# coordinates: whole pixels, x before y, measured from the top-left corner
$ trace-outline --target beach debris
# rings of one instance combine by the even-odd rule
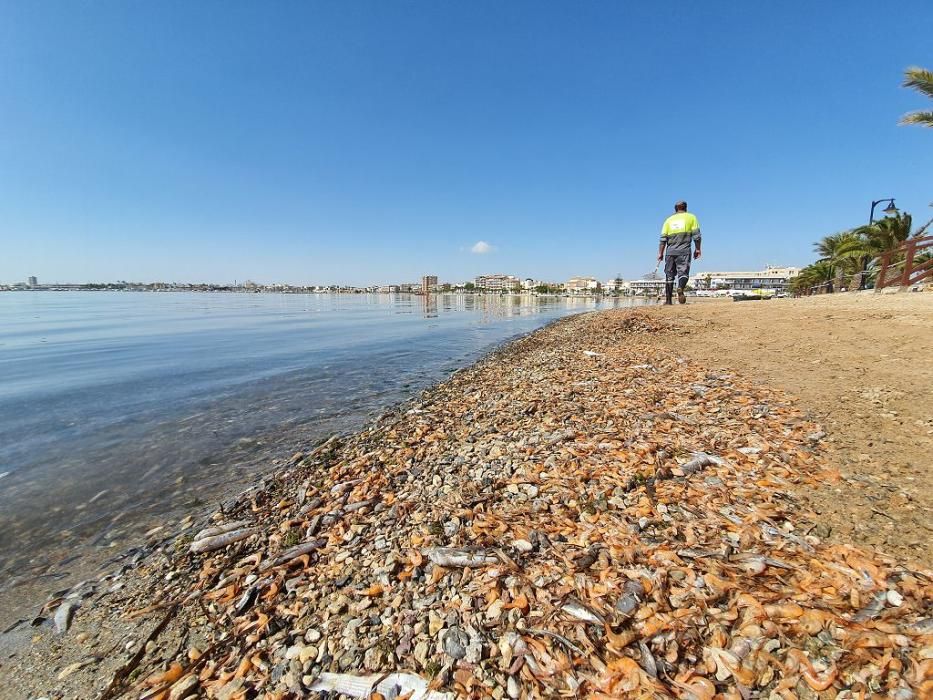
[[[112,597],[80,617],[117,607],[130,588],[153,598],[124,611],[124,617],[150,634],[135,635],[123,661],[103,697],[306,697],[316,692],[377,699],[611,697],[745,698],[931,696],[933,575],[876,552],[810,537],[820,517],[799,507],[792,490],[833,477],[813,436],[823,430],[782,394],[732,375],[714,374],[663,349],[654,341],[668,326],[650,313],[614,311],[564,319],[497,352],[358,432],[283,461],[282,468],[190,530],[199,534],[157,547],[95,594]],[[61,681],[64,687],[91,671],[81,666]],[[600,362],[578,362],[585,350],[604,357]]]
[[[238,529],[246,528],[250,525],[249,521],[243,520],[237,520],[217,526],[210,527],[200,531],[192,538],[192,541],[197,541],[231,532]]]
[[[600,615],[577,600],[569,600],[561,606],[561,610],[570,616],[578,620],[592,624],[601,625],[605,623],[605,619]]]
[[[254,527],[237,529],[212,536],[208,536],[201,539],[197,539],[191,542],[189,549],[191,553],[196,554],[205,553],[220,549],[258,533],[259,529]]]
[[[453,700],[453,694],[438,692],[430,689],[426,680],[417,675],[406,673],[376,674],[363,676],[329,673],[325,672],[307,688],[313,692],[335,692],[355,698],[370,698],[374,693],[378,693],[384,698],[392,698],[407,697],[411,700]]]
[[[79,601],[72,599],[65,599],[58,607],[54,615],[53,624],[55,633],[62,634],[66,632],[70,627],[74,613],[80,605]]]
[[[429,547],[421,551],[432,563],[442,567],[480,567],[498,563],[500,559],[495,554],[491,554],[481,549],[438,547]]]

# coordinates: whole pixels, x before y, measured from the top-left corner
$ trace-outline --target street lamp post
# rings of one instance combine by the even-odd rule
[[[894,198],[884,198],[877,200],[873,200],[871,204],[869,223],[870,227],[874,222],[874,214],[876,206],[881,203],[888,202],[888,206],[882,210],[886,215],[890,215],[897,214],[899,210],[896,208]],[[866,259],[863,264],[863,268],[859,276],[859,284],[858,288],[861,290],[865,288],[865,278],[869,261]]]
[[[884,202],[889,202],[888,206],[882,211],[887,215],[897,214],[899,210],[895,207],[894,198],[884,198],[878,200],[872,201],[871,206],[869,224],[870,226],[874,221],[874,212],[877,205]]]

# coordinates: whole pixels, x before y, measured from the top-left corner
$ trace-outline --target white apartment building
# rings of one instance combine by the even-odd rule
[[[475,282],[476,287],[489,291],[517,291],[521,289],[522,283],[517,277],[510,275],[493,274],[491,275],[482,275],[475,278]]]
[[[664,294],[665,281],[662,277],[657,279],[645,279],[633,280],[623,283],[623,291],[627,294],[635,296],[659,296]]]
[[[696,290],[734,289],[739,290],[750,290],[767,289],[781,292],[786,291],[790,281],[799,274],[801,268],[793,267],[785,267],[767,266],[761,271],[723,271],[701,272],[691,275],[690,284]]]
[[[593,277],[572,277],[565,284],[565,289],[567,293],[572,294],[595,293],[599,292],[602,288],[602,283]]]
[[[603,287],[604,291],[612,293],[620,293],[624,290],[625,282],[620,278],[613,278],[603,283]]]

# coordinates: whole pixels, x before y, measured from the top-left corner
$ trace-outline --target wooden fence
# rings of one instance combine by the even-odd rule
[[[933,235],[908,239],[901,246],[885,253],[881,257],[880,269],[874,289],[878,290],[893,286],[901,286],[908,287],[927,279],[933,282],[933,256],[929,256],[918,262],[917,260],[924,252],[933,254]]]

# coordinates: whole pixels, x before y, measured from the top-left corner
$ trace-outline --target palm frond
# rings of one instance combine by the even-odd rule
[[[924,236],[927,230],[933,223],[933,219],[931,219],[913,232],[913,237],[919,238]]]
[[[916,111],[904,115],[898,123],[902,125],[919,125],[929,127],[933,127],[933,112],[921,111]]]
[[[903,83],[903,87],[911,88],[933,99],[933,71],[915,66],[912,66],[905,70],[905,78]]]

